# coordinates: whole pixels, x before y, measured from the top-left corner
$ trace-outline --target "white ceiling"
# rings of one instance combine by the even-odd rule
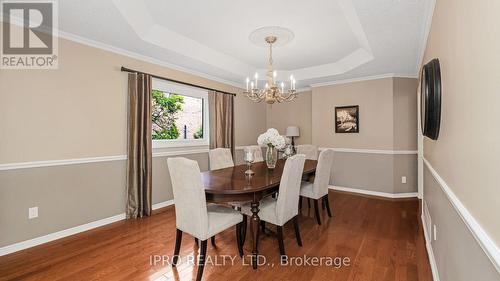
[[[252,76],[257,69],[263,75],[267,62],[268,50],[249,41],[251,31],[266,26],[282,26],[294,32],[294,39],[285,46],[274,48],[273,57],[280,81],[293,72],[298,81],[298,87],[305,87],[313,84],[371,76],[391,74],[406,76],[415,76],[425,43],[430,16],[434,0],[315,0],[311,1],[285,0],[266,1],[262,0],[247,1],[235,0],[85,0],[59,0],[59,28],[63,36],[89,40],[153,59],[157,62],[163,63],[242,86],[246,76]]]

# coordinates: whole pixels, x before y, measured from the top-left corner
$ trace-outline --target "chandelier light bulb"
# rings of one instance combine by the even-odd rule
[[[263,89],[259,89],[258,84],[258,72],[255,72],[254,79],[246,78],[246,84],[247,90],[243,93],[251,100],[257,102],[265,101],[269,104],[293,101],[297,97],[297,93],[295,89],[295,85],[296,81],[292,74],[290,77],[290,87],[285,93],[285,81],[277,82],[277,71],[273,69],[272,50],[273,44],[277,40],[276,36],[267,36],[265,39],[269,46],[269,63],[267,68],[265,86]],[[250,83],[250,90],[249,87],[249,81]]]

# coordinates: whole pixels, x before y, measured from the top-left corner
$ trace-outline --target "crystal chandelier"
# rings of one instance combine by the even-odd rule
[[[273,68],[272,49],[272,45],[276,42],[277,38],[276,36],[268,36],[264,39],[269,45],[269,64],[267,70],[267,81],[263,89],[258,89],[258,73],[255,73],[253,82],[247,76],[246,81],[246,89],[244,93],[249,99],[256,102],[260,102],[264,100],[269,104],[285,102],[291,101],[297,97],[297,94],[295,86],[296,82],[292,74],[290,77],[289,82],[289,88],[285,93],[285,83],[281,82],[278,88],[276,80],[277,73]]]

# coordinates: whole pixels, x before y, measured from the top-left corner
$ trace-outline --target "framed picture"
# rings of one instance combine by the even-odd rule
[[[359,105],[353,106],[347,106],[335,107],[335,133],[359,133]]]

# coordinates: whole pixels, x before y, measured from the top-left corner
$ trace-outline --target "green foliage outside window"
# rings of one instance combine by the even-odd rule
[[[193,134],[194,139],[203,139],[203,128],[204,127],[200,126],[197,131]]]
[[[152,90],[152,120],[153,126],[152,139],[177,139],[179,136],[179,131],[175,123],[177,118],[176,113],[182,110],[184,99],[182,96],[175,94],[166,95],[162,92],[157,90]]]

